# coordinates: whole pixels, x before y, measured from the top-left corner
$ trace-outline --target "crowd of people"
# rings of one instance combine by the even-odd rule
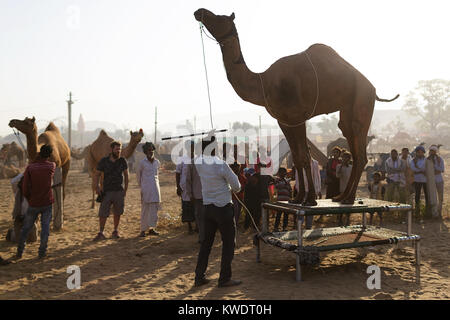
[[[195,287],[210,282],[205,276],[209,256],[217,229],[222,235],[222,260],[219,281],[219,287],[239,285],[242,281],[231,279],[231,263],[234,253],[236,230],[244,232],[250,228],[258,229],[261,222],[261,203],[271,201],[291,201],[299,191],[299,175],[295,167],[290,170],[282,166],[272,175],[273,163],[269,156],[262,157],[259,152],[253,152],[251,158],[238,163],[237,145],[224,144],[222,158],[216,157],[217,143],[213,136],[198,142],[186,141],[186,149],[191,153],[178,162],[175,175],[176,185],[176,194],[180,197],[182,222],[187,223],[189,234],[197,233],[200,246],[195,274]],[[442,217],[444,159],[438,155],[438,148],[432,145],[426,158],[424,146],[417,146],[411,156],[407,148],[402,149],[401,155],[393,148],[381,172],[375,172],[368,184],[370,198],[408,203],[414,191],[416,213],[420,208],[420,198],[422,189],[428,209],[428,194],[427,183],[435,183],[439,201],[435,217]],[[26,241],[40,213],[41,225],[39,259],[46,256],[53,202],[52,181],[56,165],[49,160],[53,149],[48,145],[43,145],[37,160],[28,165],[18,187],[29,206],[22,218],[22,228],[18,236],[17,259],[22,257]],[[114,228],[110,238],[120,238],[119,231],[120,218],[123,213],[129,178],[127,161],[121,155],[121,144],[115,141],[110,146],[112,152],[98,163],[94,179],[94,186],[98,196],[97,201],[101,203],[98,211],[99,231],[93,240],[98,241],[105,239],[104,231],[108,216],[113,212]],[[147,141],[142,148],[146,156],[137,166],[136,174],[141,196],[141,216],[139,237],[158,236],[157,225],[161,199],[158,173],[161,164],[155,157],[155,145]],[[333,198],[346,190],[352,169],[352,154],[335,146],[326,166],[326,198]],[[322,198],[322,184],[319,163],[312,158],[310,166],[317,199]],[[280,232],[280,221],[283,232],[288,229],[289,215],[283,211],[275,214],[273,232]],[[427,159],[433,164],[434,176],[431,182],[427,180]],[[312,216],[305,220],[306,229],[312,229]],[[229,149],[233,151],[231,165],[226,153]],[[303,172],[305,191],[309,188],[304,170]],[[349,224],[349,214],[345,214],[346,218],[345,224]],[[343,215],[339,215],[338,222],[341,226]],[[0,264],[6,264],[5,260],[0,260]],[[379,213],[380,223],[383,216]],[[370,223],[374,220],[371,214]],[[242,213],[246,216],[241,220]]]

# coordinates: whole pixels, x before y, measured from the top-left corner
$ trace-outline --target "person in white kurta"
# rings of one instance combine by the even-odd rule
[[[159,233],[155,230],[157,223],[158,217],[157,213],[160,208],[161,199],[158,172],[161,163],[154,156],[154,152],[155,148],[153,144],[147,142],[143,148],[147,157],[142,160],[137,171],[137,178],[138,184],[141,189],[141,232],[140,236],[144,237],[147,229],[150,229],[148,235],[158,235]]]

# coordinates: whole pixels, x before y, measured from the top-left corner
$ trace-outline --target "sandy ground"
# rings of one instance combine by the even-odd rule
[[[216,286],[220,268],[221,242],[218,234],[210,258],[208,275],[213,281],[208,285],[198,288],[193,287],[194,272],[198,250],[197,235],[188,235],[186,226],[180,223],[180,201],[175,193],[174,176],[173,172],[161,172],[160,176],[163,201],[162,215],[169,214],[172,218],[161,218],[159,224],[160,237],[138,238],[140,215],[139,191],[133,174],[126,200],[126,212],[121,222],[120,230],[122,238],[117,240],[109,239],[96,243],[91,242],[98,229],[97,211],[90,208],[90,182],[87,175],[75,169],[70,172],[68,180],[64,231],[51,233],[49,243],[49,256],[44,260],[37,260],[38,243],[28,244],[22,260],[0,268],[0,299],[450,299],[450,238],[449,229],[450,223],[446,210],[444,222],[414,223],[413,231],[422,237],[421,245],[422,261],[421,267],[422,279],[421,286],[415,285],[414,252],[411,246],[406,245],[394,250],[388,246],[370,250],[363,259],[356,249],[336,251],[321,256],[321,264],[317,267],[303,267],[304,282],[295,282],[295,255],[276,248],[262,245],[262,263],[255,263],[255,249],[252,243],[252,233],[239,232],[233,265],[233,276],[244,281],[241,286],[230,288],[220,288]],[[16,246],[3,240],[11,222],[10,214],[14,203],[8,180],[0,180],[0,253],[3,258],[10,258],[15,254]],[[367,277],[367,267],[374,264],[381,268],[381,290],[369,290],[366,285]],[[81,269],[81,289],[69,290],[66,284],[68,276],[67,267],[77,264]],[[406,226],[399,220],[387,220],[388,226],[394,229],[405,230]],[[107,223],[105,235],[109,238],[112,230],[112,218]]]

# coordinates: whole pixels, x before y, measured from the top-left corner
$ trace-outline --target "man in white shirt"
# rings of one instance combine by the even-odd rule
[[[145,237],[146,230],[150,229],[148,233],[150,235],[160,235],[155,229],[157,224],[158,217],[157,213],[160,208],[161,199],[159,182],[158,171],[160,167],[160,163],[158,159],[154,158],[154,154],[155,146],[150,142],[146,142],[143,147],[143,150],[146,156],[140,163],[137,173],[136,171],[138,184],[141,189],[141,230],[140,237]]]
[[[222,240],[222,253],[221,268],[218,287],[227,287],[241,284],[241,281],[231,279],[232,272],[231,265],[234,254],[235,242],[235,227],[234,213],[232,203],[231,191],[239,193],[241,186],[238,179],[227,163],[215,156],[215,151],[217,148],[214,135],[207,140],[203,140],[202,147],[203,155],[195,159],[195,166],[199,175],[201,180],[204,209],[204,239],[201,244],[195,274],[195,286],[202,286],[210,281],[204,277],[207,268],[209,255],[214,241],[217,228],[220,231]]]
[[[398,200],[402,203],[406,203],[406,181],[405,176],[406,166],[406,162],[401,160],[396,149],[392,149],[391,152],[391,156],[386,160],[385,165],[385,170],[387,174],[387,185],[385,197],[385,200],[390,201],[394,201],[395,192],[397,191],[399,195],[399,199]]]

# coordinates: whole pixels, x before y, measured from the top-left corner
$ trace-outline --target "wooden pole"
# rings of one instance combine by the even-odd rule
[[[68,143],[70,150],[72,146],[71,143],[71,135],[72,129],[71,131],[72,123],[72,103],[73,105],[74,101],[72,101],[72,94],[73,93],[69,92],[69,100],[67,101],[68,107]]]

